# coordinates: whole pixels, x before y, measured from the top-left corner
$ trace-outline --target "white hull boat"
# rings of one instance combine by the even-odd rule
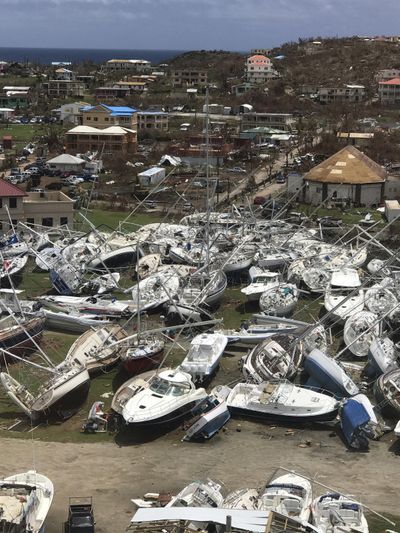
[[[277,342],[273,339],[267,339],[255,347],[244,359],[242,370],[244,377],[249,381],[256,383],[261,383],[273,379],[290,378],[295,372],[297,368],[290,354]]]
[[[68,312],[72,310],[79,313],[87,314],[91,314],[108,318],[118,318],[131,315],[133,312],[133,302],[126,300],[120,300],[101,298],[94,296],[87,296],[83,297],[75,296],[57,296],[50,295],[37,298],[43,305],[50,309],[55,311]]]
[[[368,524],[363,512],[362,506],[350,498],[337,493],[328,493],[315,499],[312,504],[312,512],[313,522],[316,527],[322,533],[369,533]]]
[[[377,376],[398,368],[398,358],[399,354],[396,346],[390,338],[386,337],[378,337],[372,341],[369,347],[368,354],[368,367],[366,370],[367,375]]]
[[[225,509],[227,509],[257,510],[259,502],[259,489],[253,488],[242,488],[244,489],[239,489],[232,492],[225,498],[222,507]]]
[[[343,331],[343,339],[348,349],[357,357],[363,357],[367,355],[371,344],[379,335],[379,321],[377,315],[368,311],[361,311],[348,317],[345,323]]]
[[[79,365],[75,364],[71,366],[65,363],[62,363],[54,368],[54,377],[44,382],[38,391],[35,396],[28,391],[28,389],[7,373],[4,372],[0,373],[0,377],[1,383],[9,397],[32,419],[36,419],[52,410],[60,411],[69,406],[71,400],[74,404],[79,401],[81,396],[85,398],[89,389],[90,379],[87,369]]]
[[[94,329],[88,330],[75,341],[70,348],[65,358],[65,362],[72,364],[79,362],[79,364],[87,369],[89,373],[111,366],[117,362],[123,349],[123,342],[113,347],[113,344],[126,338],[128,333],[120,326],[116,324],[100,326]]]
[[[275,478],[268,483],[260,496],[258,508],[261,510],[274,511],[283,515],[298,519],[305,522],[309,522],[310,516],[310,509],[312,501],[312,487],[310,481],[296,474],[290,473]]]
[[[190,375],[179,370],[162,370],[154,372],[146,381],[139,376],[135,379],[129,381],[118,390],[112,403],[120,410],[125,423],[132,427],[146,425],[168,424],[187,416],[196,405],[207,397],[206,391],[202,388],[196,389]]]
[[[379,316],[383,316],[388,314],[393,309],[400,304],[399,303],[398,297],[393,289],[394,288],[386,287],[380,284],[376,284],[368,289],[365,294],[365,305],[370,312],[374,313]]]
[[[76,333],[82,333],[93,327],[97,327],[100,325],[106,325],[110,323],[110,321],[99,315],[87,314],[83,314],[72,310],[65,312],[59,311],[59,312],[44,308],[42,310],[46,319],[46,328],[51,329],[65,331]]]
[[[256,279],[251,283],[247,286],[240,290],[242,294],[246,295],[248,301],[259,301],[261,295],[266,291],[275,287],[279,285],[279,280],[280,276],[279,273],[273,272],[265,272],[265,273],[258,275]]]
[[[177,275],[155,274],[139,282],[137,286],[132,289],[132,300],[134,304],[136,312],[155,309],[169,301],[178,293],[180,286],[180,280]]]
[[[144,256],[140,257],[137,263],[137,271],[139,279],[144,279],[148,277],[153,274],[155,274],[161,262],[161,254],[149,254]]]
[[[198,481],[191,483],[169,501],[166,507],[212,507],[216,508],[221,506],[223,502],[223,498],[221,491],[222,486],[209,479],[205,482]]]
[[[15,256],[9,259],[4,259],[0,271],[0,280],[6,280],[10,277],[20,274],[26,265],[28,260],[28,254],[23,256]]]
[[[299,291],[295,285],[282,283],[277,286],[269,289],[262,294],[260,298],[260,309],[270,315],[285,316],[293,312],[297,304],[299,297]]]
[[[189,350],[180,367],[183,371],[189,373],[195,381],[204,379],[210,376],[215,372],[227,344],[228,340],[225,335],[214,333],[209,334],[205,333],[196,336],[191,342]]]
[[[53,484],[49,478],[32,470],[27,472],[10,476],[0,480],[0,529],[5,532],[20,533],[39,533],[44,532],[44,524],[53,500],[54,490]]]
[[[234,387],[228,397],[227,402],[229,409],[234,414],[279,421],[300,423],[305,422],[329,421],[335,419],[338,409],[338,402],[332,397],[297,386],[285,380],[279,380],[260,384],[240,383]]]

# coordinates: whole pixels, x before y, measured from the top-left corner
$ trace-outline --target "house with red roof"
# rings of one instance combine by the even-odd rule
[[[277,73],[273,69],[272,61],[265,55],[256,54],[247,58],[245,66],[245,73],[247,82],[253,84],[257,84],[264,83],[270,79],[277,77]]]
[[[0,231],[9,231],[11,224],[15,226],[20,222],[30,225],[35,225],[51,227],[55,227],[65,225],[73,226],[73,215],[74,201],[60,191],[27,192],[3,179],[0,179]]]
[[[400,103],[400,76],[386,81],[379,82],[378,92],[380,100],[383,105],[392,105]]]

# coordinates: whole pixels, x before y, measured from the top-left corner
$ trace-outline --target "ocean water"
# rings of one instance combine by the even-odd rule
[[[150,50],[106,49],[86,49],[40,48],[12,48],[0,47],[0,61],[5,61],[10,62],[14,61],[23,62],[30,62],[48,65],[52,62],[71,62],[75,64],[90,61],[99,64],[110,59],[144,59],[150,61],[155,65],[166,61],[184,52],[180,50]]]

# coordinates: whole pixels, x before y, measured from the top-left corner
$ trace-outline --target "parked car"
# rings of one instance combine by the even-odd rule
[[[276,178],[276,180],[275,180],[277,184],[282,184],[286,183],[286,178],[283,174],[279,174]]]
[[[248,172],[244,169],[240,167],[234,167],[230,169],[227,169],[228,172],[237,173],[244,173]]]

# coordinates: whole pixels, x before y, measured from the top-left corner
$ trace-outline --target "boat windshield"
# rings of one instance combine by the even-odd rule
[[[185,394],[188,389],[183,385],[172,383],[168,381],[161,378],[155,378],[152,382],[150,386],[151,391],[164,396],[168,395],[175,396],[180,396]]]

